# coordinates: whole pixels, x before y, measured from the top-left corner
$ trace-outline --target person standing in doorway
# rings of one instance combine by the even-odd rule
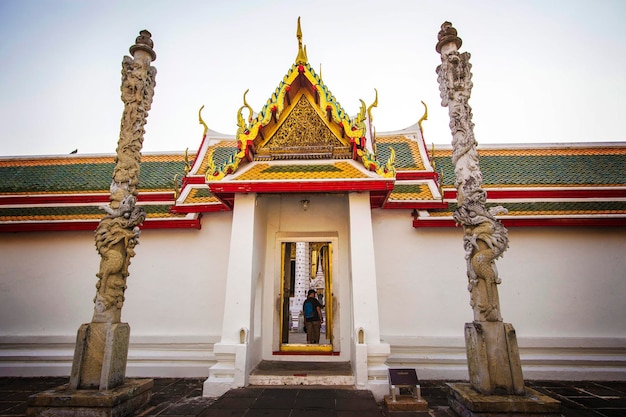
[[[319,344],[321,323],[323,322],[322,307],[316,296],[316,291],[311,288],[308,292],[307,297],[303,304],[303,310],[305,321],[305,325],[307,336],[307,343],[314,344]]]

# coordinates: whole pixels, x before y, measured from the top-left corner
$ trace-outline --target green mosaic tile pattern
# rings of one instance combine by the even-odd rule
[[[409,146],[407,143],[399,142],[395,142],[391,143],[377,143],[376,148],[378,155],[378,161],[383,164],[386,163],[390,156],[390,148],[393,148],[395,152],[395,165],[396,169],[404,169],[415,168],[417,165],[414,159]]]
[[[157,190],[162,189],[173,190],[173,183],[175,175],[183,176],[184,172],[184,161],[157,162],[142,162],[139,179],[139,191]]]
[[[114,167],[113,163],[83,163],[68,165],[51,165],[11,167],[0,167],[0,193],[27,193],[56,192],[60,193],[69,192],[74,193],[96,191],[108,192]],[[144,191],[164,189],[173,189],[173,178],[177,173],[182,174],[184,170],[184,162],[143,162],[141,166],[139,184],[139,189]]]
[[[267,168],[263,170],[263,173],[295,173],[318,172],[342,172],[341,169],[333,165],[275,165]]]
[[[424,187],[428,188],[427,186],[418,184],[408,184],[396,183],[393,190],[394,194],[396,193],[401,194],[418,194],[422,192]]]
[[[565,185],[599,185],[626,184],[626,155],[548,155],[544,156],[480,156],[480,167],[483,174],[483,184],[488,185]],[[454,168],[450,157],[436,157],[435,161],[438,172],[442,172],[444,177],[444,186],[454,186]]]
[[[196,188],[195,191],[194,198],[208,198],[213,197],[213,195],[208,188]]]
[[[34,206],[32,207],[10,208],[0,208],[0,218],[23,217],[34,219],[38,217],[55,218],[75,218],[79,216],[94,218],[102,218],[107,213],[95,206],[64,206],[60,207],[40,206]],[[169,214],[170,205],[138,205],[144,208],[147,215],[158,215],[161,217],[165,214]]]
[[[220,167],[223,164],[230,158],[238,152],[238,148],[236,146],[230,147],[223,147],[215,147],[213,154],[213,159],[216,167]]]

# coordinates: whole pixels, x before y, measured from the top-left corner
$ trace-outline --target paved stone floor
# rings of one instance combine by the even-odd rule
[[[154,382],[153,394],[148,406],[137,413],[135,417],[221,417],[225,416],[255,417],[259,416],[292,417],[371,417],[450,417],[446,396],[446,387],[442,381],[421,381],[422,393],[429,404],[429,412],[389,412],[376,402],[370,392],[326,387],[263,388],[255,387],[233,390],[218,399],[201,397],[204,378],[156,378]],[[528,385],[561,401],[563,406],[562,413],[563,417],[626,417],[626,382],[580,382],[528,381]],[[25,416],[28,396],[67,383],[69,378],[12,378],[0,377],[0,417]]]

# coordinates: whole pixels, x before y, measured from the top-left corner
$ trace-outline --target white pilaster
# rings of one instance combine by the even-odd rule
[[[245,386],[247,377],[249,373],[248,364],[248,334],[252,326],[252,314],[255,286],[253,277],[255,220],[256,194],[235,194],[226,286],[221,341],[214,345],[214,352],[218,362],[209,369],[209,378],[204,382],[203,391],[203,396],[218,396],[230,389]]]
[[[350,260],[352,283],[353,327],[352,341],[353,347],[353,365],[357,387],[361,389],[371,389],[377,398],[381,398],[388,389],[386,359],[390,353],[390,346],[380,340],[379,314],[372,222],[369,193],[349,193],[350,235]]]

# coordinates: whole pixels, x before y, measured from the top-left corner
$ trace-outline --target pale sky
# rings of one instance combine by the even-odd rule
[[[349,115],[358,113],[361,98],[369,105],[374,99],[374,88],[379,92],[379,103],[373,114],[377,132],[401,129],[414,124],[423,114],[422,99],[429,107],[429,120],[423,123],[427,143],[450,144],[447,109],[441,107],[435,69],[441,60],[434,48],[441,23],[451,21],[463,40],[461,51],[471,52],[474,87],[470,101],[474,113],[475,135],[479,144],[625,141],[626,89],[626,3],[622,0],[461,0],[247,1],[135,0],[131,1],[79,0],[0,0],[0,156],[67,154],[77,148],[79,153],[115,153],[123,105],[120,99],[121,61],[142,28],[151,31],[156,50],[157,86],[146,129],[143,152],[197,150],[201,140],[202,126],[198,124],[197,111],[204,104],[203,118],[211,129],[231,135],[236,132],[236,113],[248,88],[247,102],[257,111],[264,105],[294,61],[297,53],[296,24],[299,15],[310,64],[319,72],[321,64],[323,80]]]

